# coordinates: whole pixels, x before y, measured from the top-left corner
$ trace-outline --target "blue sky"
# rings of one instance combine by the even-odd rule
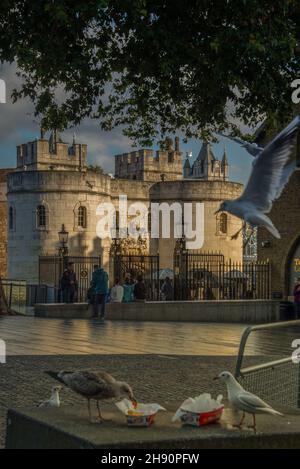
[[[34,120],[32,103],[24,100],[13,104],[10,98],[11,91],[18,83],[15,66],[2,65],[0,68],[0,77],[6,81],[7,89],[7,104],[0,104],[0,168],[15,167],[16,161],[16,145],[33,140],[39,136],[39,126]],[[71,142],[73,133],[75,130],[78,143],[88,143],[88,159],[91,164],[100,164],[106,172],[114,173],[114,155],[133,150],[131,143],[127,138],[123,136],[121,129],[115,129],[111,132],[106,133],[99,130],[96,122],[89,120],[85,120],[80,127],[64,132],[62,135],[64,141]],[[249,175],[251,168],[251,161],[252,157],[245,152],[239,145],[225,138],[221,137],[219,143],[213,145],[213,152],[217,158],[222,158],[225,144],[230,165],[230,179],[234,181],[245,183]],[[196,158],[201,147],[201,141],[193,139],[186,144],[180,143],[181,150],[184,154],[191,151],[193,154],[192,160]]]

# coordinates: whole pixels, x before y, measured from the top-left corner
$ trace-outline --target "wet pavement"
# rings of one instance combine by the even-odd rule
[[[107,354],[144,354],[217,355],[232,356],[237,354],[241,336],[247,325],[240,324],[144,322],[122,321],[76,320],[47,319],[30,317],[1,317],[0,322],[0,339],[6,340],[7,355],[40,355]],[[290,355],[292,351],[291,344],[294,339],[300,338],[300,327],[286,328],[269,331],[257,331],[251,335],[246,350],[247,355],[277,355],[281,356]]]

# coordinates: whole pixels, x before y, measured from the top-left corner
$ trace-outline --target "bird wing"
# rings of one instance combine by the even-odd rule
[[[246,142],[243,140],[237,137],[232,136],[224,134],[220,132],[221,133],[217,133],[220,135],[226,138],[228,138],[233,141],[236,141],[234,142],[241,144],[239,145],[244,145]]]
[[[256,157],[257,156],[262,152],[263,148],[253,144],[250,142],[244,140],[237,137],[232,136],[223,134],[224,133],[220,133],[218,134],[222,136],[228,138],[233,141],[234,141],[244,147],[248,153],[252,156]]]
[[[108,384],[112,384],[116,383],[116,379],[111,375],[108,373],[104,371],[97,371],[95,374],[100,378],[107,382]]]
[[[87,371],[79,371],[73,373],[71,377],[69,375],[67,383],[71,389],[78,393],[88,397],[97,395],[106,394],[110,387],[108,383],[102,378],[95,373]]]
[[[293,151],[296,141],[296,136],[300,126],[300,116],[298,116],[269,143],[259,155],[256,160],[246,187],[241,197],[237,200],[250,203],[254,205],[256,209],[262,212],[267,213],[271,210],[273,202],[278,198],[292,173],[292,165],[295,158]]]
[[[247,391],[243,390],[236,395],[236,397],[241,404],[249,408],[250,409],[257,410],[266,408],[270,409],[271,407],[265,402],[257,396]]]

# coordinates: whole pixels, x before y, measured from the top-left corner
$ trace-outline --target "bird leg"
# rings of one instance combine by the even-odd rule
[[[91,413],[90,399],[87,399],[88,403],[88,407],[89,417],[90,422],[93,423]]]
[[[248,426],[248,428],[253,428],[255,435],[257,432],[256,422],[256,418],[255,414],[251,415],[253,416],[253,424],[252,426]]]
[[[241,231],[243,231],[244,227],[245,229],[246,224],[244,222],[242,226],[234,235],[231,236],[231,240],[236,240],[238,237]]]
[[[241,429],[242,427],[243,421],[244,423],[245,416],[245,412],[243,412],[241,419],[239,423],[240,424],[234,424],[233,427]]]
[[[98,420],[101,424],[102,423],[106,421],[111,421],[108,419],[104,419],[101,412],[100,407],[98,399],[96,402],[98,413]]]

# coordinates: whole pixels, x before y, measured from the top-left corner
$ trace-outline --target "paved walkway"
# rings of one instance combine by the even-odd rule
[[[241,336],[246,326],[245,324],[229,324],[146,322],[120,321],[103,322],[95,320],[70,320],[48,319],[29,317],[5,317],[0,319],[0,338],[6,341],[8,355],[33,355],[106,354],[149,354],[214,355],[237,355]],[[262,331],[256,332],[250,338],[246,353],[250,355],[283,355],[290,354],[292,340],[300,337],[300,328],[291,330]]]

